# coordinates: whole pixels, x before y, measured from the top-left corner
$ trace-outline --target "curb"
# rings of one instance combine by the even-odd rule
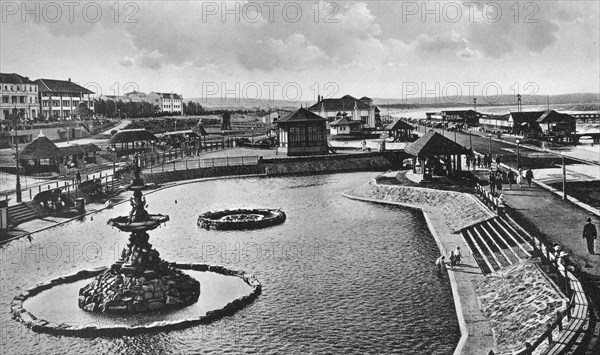
[[[253,289],[250,293],[234,300],[219,309],[206,312],[205,315],[194,318],[188,318],[180,320],[154,322],[146,325],[134,326],[117,325],[113,326],[101,326],[89,325],[75,326],[68,324],[56,324],[43,319],[39,319],[24,308],[23,304],[27,299],[55,286],[71,283],[93,277],[107,270],[107,267],[102,267],[91,270],[82,270],[74,274],[58,278],[42,283],[15,296],[10,305],[12,315],[14,319],[22,323],[35,332],[50,334],[89,338],[96,337],[115,337],[168,330],[181,329],[200,324],[207,324],[232,314],[254,301],[262,291],[262,286],[255,276],[240,270],[229,269],[223,266],[215,265],[188,263],[169,263],[170,266],[181,270],[191,270],[205,272],[212,272],[228,276],[234,276],[240,278]]]

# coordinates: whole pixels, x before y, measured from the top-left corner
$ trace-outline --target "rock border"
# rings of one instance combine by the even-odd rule
[[[200,214],[197,221],[197,225],[208,230],[212,229],[217,230],[246,230],[266,228],[281,224],[286,221],[286,213],[278,209],[264,209],[241,209],[214,211],[210,211]],[[219,219],[228,215],[234,215],[236,214],[259,214],[264,216],[264,219],[258,220],[228,221],[223,221]]]
[[[230,269],[223,266],[194,263],[169,263],[169,266],[182,270],[189,270],[205,272],[214,272],[222,275],[239,277],[253,289],[250,293],[234,300],[220,309],[209,311],[204,315],[199,317],[168,321],[160,321],[140,326],[98,326],[89,324],[78,326],[63,323],[57,324],[38,318],[23,307],[23,301],[55,286],[71,283],[97,276],[107,270],[107,267],[102,267],[91,270],[83,270],[71,275],[61,277],[42,283],[15,296],[10,305],[13,319],[22,323],[35,332],[56,335],[61,335],[88,338],[99,337],[118,337],[153,332],[182,329],[201,324],[207,324],[234,313],[254,301],[262,291],[262,286],[255,276],[240,270]]]

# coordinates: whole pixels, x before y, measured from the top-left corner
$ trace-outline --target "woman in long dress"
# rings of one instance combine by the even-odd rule
[[[523,176],[522,171],[522,170],[520,167],[517,175],[517,182],[519,185],[521,189],[522,187],[522,178],[523,180],[522,174]]]

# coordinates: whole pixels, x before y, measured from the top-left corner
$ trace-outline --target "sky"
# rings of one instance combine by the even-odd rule
[[[348,94],[358,97],[392,98],[477,97],[491,103],[497,95],[588,93],[600,93],[600,1],[503,1],[489,2],[467,1],[270,1],[266,2],[198,1],[49,2],[0,0],[0,72],[17,73],[30,78],[70,79],[101,95],[119,95],[135,90],[145,92],[158,91],[180,93],[184,98],[223,97],[250,102],[257,100],[315,101],[318,95],[338,97]]]

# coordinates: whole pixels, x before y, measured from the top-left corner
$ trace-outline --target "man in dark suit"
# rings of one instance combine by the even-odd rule
[[[596,226],[592,223],[591,218],[588,218],[587,221],[588,223],[584,226],[583,233],[583,239],[587,239],[587,245],[588,251],[590,254],[594,254],[594,240],[597,239],[597,233]]]

